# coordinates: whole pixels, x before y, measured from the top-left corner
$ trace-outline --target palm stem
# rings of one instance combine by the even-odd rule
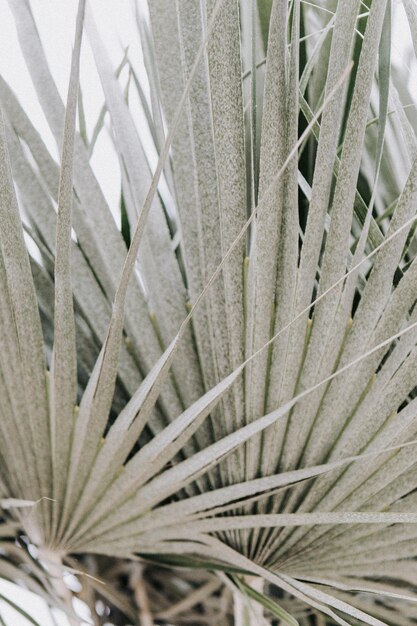
[[[57,594],[61,599],[67,608],[67,616],[70,626],[81,626],[81,622],[75,614],[72,601],[73,597],[70,589],[66,585],[63,578],[64,572],[63,564],[61,555],[51,550],[44,548],[39,553],[40,560],[46,564],[52,583]]]
[[[233,595],[234,615],[234,620],[235,626],[250,626],[267,625],[268,622],[264,618],[262,605],[247,596],[241,590],[237,590]],[[245,576],[244,578],[246,583],[259,593],[263,593],[264,580],[257,577]]]
[[[131,582],[134,592],[135,601],[139,611],[139,622],[141,626],[154,626],[154,622],[151,610],[145,582],[143,574],[143,565],[139,565],[134,567],[131,578]]]

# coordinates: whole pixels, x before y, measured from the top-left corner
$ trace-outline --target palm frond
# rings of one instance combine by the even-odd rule
[[[416,136],[391,59],[392,1],[266,2],[155,0],[132,13],[143,50],[144,72],[126,49],[120,66],[114,69],[94,20],[93,2],[86,10],[86,26],[105,100],[89,142],[79,79],[85,0],[80,0],[66,107],[50,73],[29,1],[9,0],[23,55],[47,121],[62,155],[58,165],[7,82],[0,78],[0,329],[0,414],[1,576],[25,584],[77,621],[70,593],[61,579],[65,571],[74,571],[95,623],[240,624],[350,624],[415,624],[416,542],[416,397],[417,347],[415,227],[417,200]],[[119,224],[113,217],[89,162],[107,115],[121,176]],[[135,91],[152,145],[145,145],[129,96]],[[416,8],[407,0],[405,7],[415,45]],[[264,589],[253,583],[253,577],[264,579]],[[121,71],[133,78],[122,85]]]

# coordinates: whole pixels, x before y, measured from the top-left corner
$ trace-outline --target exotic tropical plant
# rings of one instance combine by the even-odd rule
[[[89,606],[94,624],[330,624],[411,625],[417,622],[416,408],[417,338],[417,272],[415,226],[417,203],[417,156],[414,113],[401,75],[391,76],[391,0],[324,0],[316,4],[301,0],[150,0],[148,9],[135,7],[145,70],[139,74],[127,51],[117,71],[111,65],[85,0],[80,0],[67,103],[65,108],[50,73],[28,0],[8,0],[14,15],[21,48],[47,121],[62,155],[58,166],[8,84],[0,77],[0,334],[1,576],[24,585],[66,610],[72,624],[80,623],[71,603],[76,594]],[[87,134],[80,97],[76,125],[80,51],[84,21],[105,95],[105,105],[92,135]],[[114,220],[89,163],[107,118],[122,176],[119,224]],[[128,105],[131,93],[140,101],[150,139],[145,142]],[[403,1],[417,51],[417,7],[413,0]]]

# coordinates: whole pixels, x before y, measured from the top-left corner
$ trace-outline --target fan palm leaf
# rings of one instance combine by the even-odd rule
[[[413,624],[417,618],[414,595],[416,543],[415,473],[417,336],[414,228],[417,202],[416,132],[393,81],[390,54],[391,0],[312,3],[298,1],[239,3],[235,0],[151,0],[148,14],[135,7],[146,73],[126,52],[118,69],[112,68],[90,7],[80,0],[67,101],[64,106],[50,73],[29,1],[10,0],[22,51],[46,119],[62,155],[58,166],[8,84],[0,79],[0,169],[1,390],[0,455],[4,524],[27,548],[5,550],[7,578],[32,549],[37,555],[27,578],[55,602],[67,603],[69,618],[77,624],[69,590],[62,581],[63,568],[75,565],[94,619],[101,624],[93,599],[100,596],[112,608],[112,617],[144,623],[231,623],[230,598],[235,598],[235,623],[336,624]],[[89,162],[107,111],[121,174],[120,228],[116,223]],[[90,140],[79,101],[79,134],[76,130],[80,56],[84,21],[104,93],[105,105]],[[138,97],[153,145],[146,146],[128,95]],[[411,0],[404,3],[414,39],[417,12]],[[113,581],[108,592],[79,572]],[[118,589],[117,572],[128,573],[130,592]],[[172,607],[160,601],[157,585],[165,585]],[[199,569],[201,578],[194,579],[182,567]],[[133,78],[123,90],[123,67]],[[168,591],[182,586],[188,596]],[[163,579],[161,565],[173,567]]]

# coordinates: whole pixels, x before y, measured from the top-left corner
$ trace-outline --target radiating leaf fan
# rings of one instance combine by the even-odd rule
[[[326,0],[316,5],[304,0],[151,0],[147,9],[138,3],[135,14],[143,55],[141,72],[127,50],[117,71],[110,63],[90,6],[80,0],[67,102],[64,106],[49,70],[28,0],[8,0],[15,19],[20,45],[46,119],[62,154],[58,165],[8,84],[0,77],[0,333],[0,456],[2,509],[0,575],[23,584],[67,610],[71,623],[80,623],[62,573],[72,571],[80,581],[79,597],[89,605],[94,623],[183,624],[390,624],[411,626],[417,622],[417,530],[416,472],[417,270],[415,228],[417,212],[417,144],[412,111],[391,74],[391,0]],[[107,115],[122,178],[120,224],[115,222],[89,162]],[[106,101],[92,134],[88,132],[80,98],[76,126],[81,40],[85,24]],[[132,92],[140,103],[152,145],[144,144],[127,96]],[[403,1],[417,50],[417,9],[413,0]],[[155,148],[160,158],[155,166],[150,155]]]

